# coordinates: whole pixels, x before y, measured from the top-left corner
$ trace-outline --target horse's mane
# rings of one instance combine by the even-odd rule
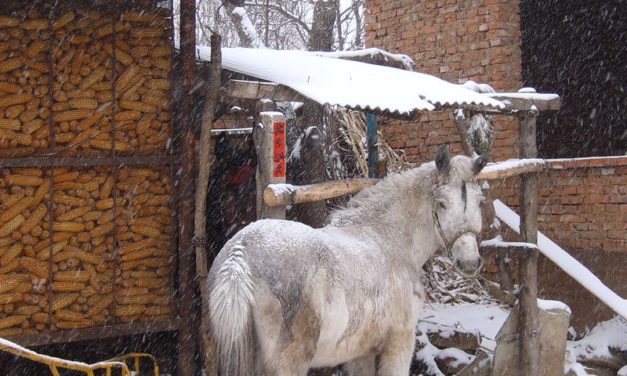
[[[329,217],[329,223],[339,225],[348,221],[355,223],[362,217],[366,217],[389,210],[392,206],[391,204],[401,201],[403,197],[430,195],[436,181],[437,171],[434,162],[427,162],[415,168],[398,173],[391,174],[375,185],[363,190],[350,199],[345,206],[334,210]],[[464,155],[451,158],[449,172],[446,177],[446,183],[459,186],[464,181],[469,181],[474,179],[472,160]]]

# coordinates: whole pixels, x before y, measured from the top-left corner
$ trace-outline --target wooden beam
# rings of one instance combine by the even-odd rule
[[[265,204],[271,207],[282,206],[286,206],[292,204],[299,204],[319,201],[337,197],[344,195],[356,193],[377,183],[380,179],[373,179],[357,178],[353,179],[337,180],[314,184],[300,186],[296,186],[285,184],[276,184],[270,185],[264,189],[263,196]]]
[[[532,93],[524,93],[490,93],[484,94],[490,97],[505,103],[506,106],[505,111],[530,111],[534,106],[536,111],[556,111],[560,109],[561,103],[560,97],[556,94]]]
[[[224,93],[227,101],[230,99],[270,99],[274,101],[287,101],[302,102],[306,99],[304,96],[288,87],[270,82],[251,81],[230,79],[227,83]]]
[[[542,368],[540,364],[539,333],[539,315],[537,303],[538,286],[537,281],[537,273],[538,249],[523,254],[519,268],[520,283],[519,306],[519,330],[520,362],[519,367],[520,375],[539,375]],[[521,176],[520,193],[520,204],[521,212],[520,233],[524,242],[537,244],[538,222],[537,216],[538,208],[538,199],[537,174],[528,173]],[[520,158],[536,158],[537,154],[536,137],[536,121],[537,111],[526,111],[520,115]]]

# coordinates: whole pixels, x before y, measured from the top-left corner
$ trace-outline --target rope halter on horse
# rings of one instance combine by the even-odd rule
[[[436,205],[436,201],[434,199],[432,206],[432,214],[435,225],[439,235],[442,239],[445,245],[446,257],[452,257],[451,248],[454,243],[462,236],[466,234],[473,234],[477,242],[480,238],[480,233],[472,229],[468,228],[463,228],[457,231],[450,239],[446,237],[442,229],[437,211]]]

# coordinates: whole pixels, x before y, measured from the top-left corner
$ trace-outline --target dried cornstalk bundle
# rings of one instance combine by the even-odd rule
[[[0,169],[0,337],[35,333],[46,329],[46,324],[35,318],[47,316],[48,308],[46,291],[49,274],[49,265],[36,259],[38,252],[51,252],[51,243],[49,214],[46,202],[50,192],[50,180],[44,173],[43,169],[33,168],[15,168],[11,169]]]
[[[120,171],[120,178],[115,188],[126,201],[116,222],[119,245],[119,266],[122,274],[116,281],[115,297],[116,305],[115,318],[122,321],[147,320],[151,321],[170,318],[172,298],[170,269],[173,256],[171,246],[172,222],[170,206],[172,197],[168,169],[159,170],[150,168],[126,168]]]

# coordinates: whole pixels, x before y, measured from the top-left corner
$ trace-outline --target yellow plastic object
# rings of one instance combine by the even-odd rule
[[[0,338],[0,351],[4,351],[48,366],[53,376],[60,376],[59,369],[66,369],[85,373],[88,376],[95,376],[95,371],[100,370],[105,370],[107,376],[112,376],[112,369],[119,369],[122,376],[132,376],[126,361],[132,358],[134,371],[140,373],[141,358],[149,358],[153,364],[154,376],[159,376],[159,368],[156,359],[151,354],[137,353],[128,354],[108,360],[91,364],[81,362],[66,360],[37,353],[7,340]]]
[[[132,367],[134,372],[139,373],[141,370],[141,366],[140,368],[142,358],[147,358],[152,361],[153,367],[154,376],[159,376],[160,374],[158,363],[155,357],[150,354],[144,353],[132,353],[126,354],[121,356],[110,359],[107,361],[114,362],[122,362],[126,364],[126,360],[132,359],[133,363]]]

